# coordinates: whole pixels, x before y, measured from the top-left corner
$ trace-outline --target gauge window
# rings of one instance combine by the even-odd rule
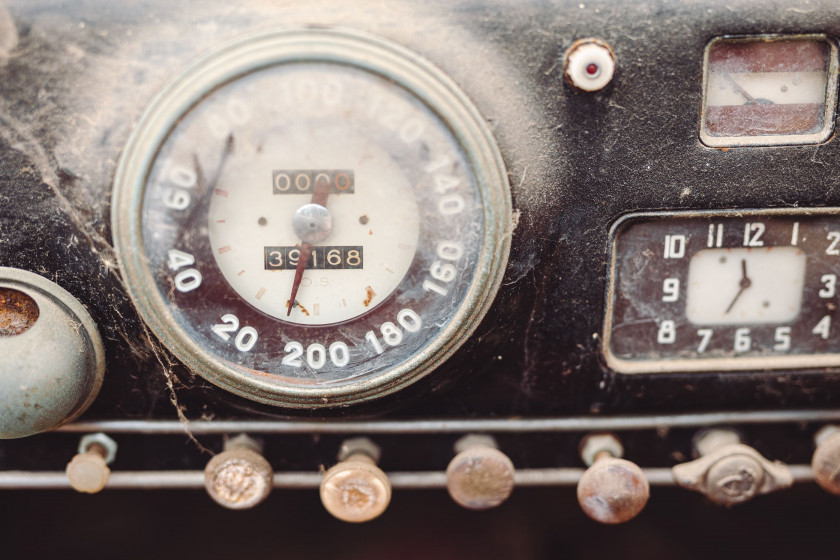
[[[705,90],[700,137],[705,144],[715,147],[728,147],[817,143],[825,141],[832,133],[837,95],[837,48],[834,42],[823,36],[774,37],[761,36],[746,38],[719,38],[712,41],[706,49],[705,64]]]
[[[604,353],[609,367],[624,373],[752,370],[840,366],[840,342],[837,310],[840,293],[840,210],[822,210],[667,213],[629,216],[613,229],[612,261],[604,339]]]

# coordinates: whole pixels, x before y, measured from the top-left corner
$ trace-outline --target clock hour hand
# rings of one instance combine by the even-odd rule
[[[739,284],[740,288],[739,290],[730,304],[727,308],[724,314],[728,314],[734,306],[743,292],[751,286],[751,281],[747,275],[746,259],[742,259],[741,262],[742,273],[742,277]]]

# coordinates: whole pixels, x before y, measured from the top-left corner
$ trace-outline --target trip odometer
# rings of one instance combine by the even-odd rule
[[[604,352],[607,364],[614,370],[625,373],[749,370],[840,366],[840,341],[836,313],[840,291],[840,209],[798,209],[784,210],[724,211],[638,214],[625,217],[613,228],[611,273],[604,336]]]
[[[492,136],[475,108],[450,80],[425,61],[387,41],[344,30],[291,29],[258,35],[222,48],[175,80],[148,109],[126,148],[115,179],[114,232],[129,291],[141,314],[165,344],[186,364],[219,387],[260,402],[288,407],[313,407],[355,403],[392,392],[428,373],[460,346],[486,311],[498,287],[509,252],[510,198],[505,169]]]

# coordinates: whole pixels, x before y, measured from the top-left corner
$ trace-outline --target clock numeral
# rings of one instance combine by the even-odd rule
[[[831,323],[831,316],[827,315],[822,318],[812,330],[812,334],[818,335],[824,340],[829,338]]]
[[[697,335],[701,337],[700,345],[698,345],[697,352],[702,354],[706,350],[713,334],[713,330],[707,328],[697,329]]]
[[[745,352],[751,350],[751,345],[750,328],[740,328],[735,331],[734,344],[734,348],[735,352]]]
[[[672,320],[665,320],[661,322],[657,335],[657,342],[661,344],[673,344],[676,339],[676,333],[675,322]]]
[[[786,351],[790,349],[791,345],[791,336],[790,338],[791,328],[789,327],[778,327],[775,331],[775,338],[776,344],[774,344],[773,349],[777,351]]]
[[[759,247],[764,246],[764,241],[760,239],[765,231],[765,224],[758,222],[754,223],[747,223],[745,226],[743,245],[747,247]]]
[[[686,235],[666,235],[665,239],[664,258],[679,259],[685,257],[686,243]]]

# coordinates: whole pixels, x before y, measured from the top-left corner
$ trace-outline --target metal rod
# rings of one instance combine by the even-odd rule
[[[105,489],[200,489],[204,487],[204,471],[128,471],[112,473]],[[0,471],[0,489],[10,490],[19,489],[71,489],[66,476],[63,472],[48,472]],[[521,487],[572,486],[577,484],[585,470],[577,468],[550,468],[546,469],[524,469],[515,472],[515,485]],[[394,489],[443,489],[446,485],[446,473],[422,471],[418,472],[395,472],[388,475]],[[322,474],[315,472],[288,472],[274,474],[274,487],[282,489],[315,489],[320,485]],[[652,486],[675,486],[674,481],[669,468],[642,469]],[[812,482],[814,478],[809,465],[790,465],[796,483]]]
[[[727,412],[664,415],[559,417],[539,419],[458,419],[383,421],[310,421],[290,420],[276,421],[198,420],[189,422],[150,420],[114,420],[77,422],[58,428],[59,432],[82,433],[96,432],[148,434],[180,434],[188,431],[193,434],[255,433],[292,434],[314,433],[355,434],[425,434],[491,432],[500,433],[640,430],[666,428],[695,427],[734,424],[760,424],[798,422],[827,422],[840,421],[840,410],[824,409],[823,410]]]

